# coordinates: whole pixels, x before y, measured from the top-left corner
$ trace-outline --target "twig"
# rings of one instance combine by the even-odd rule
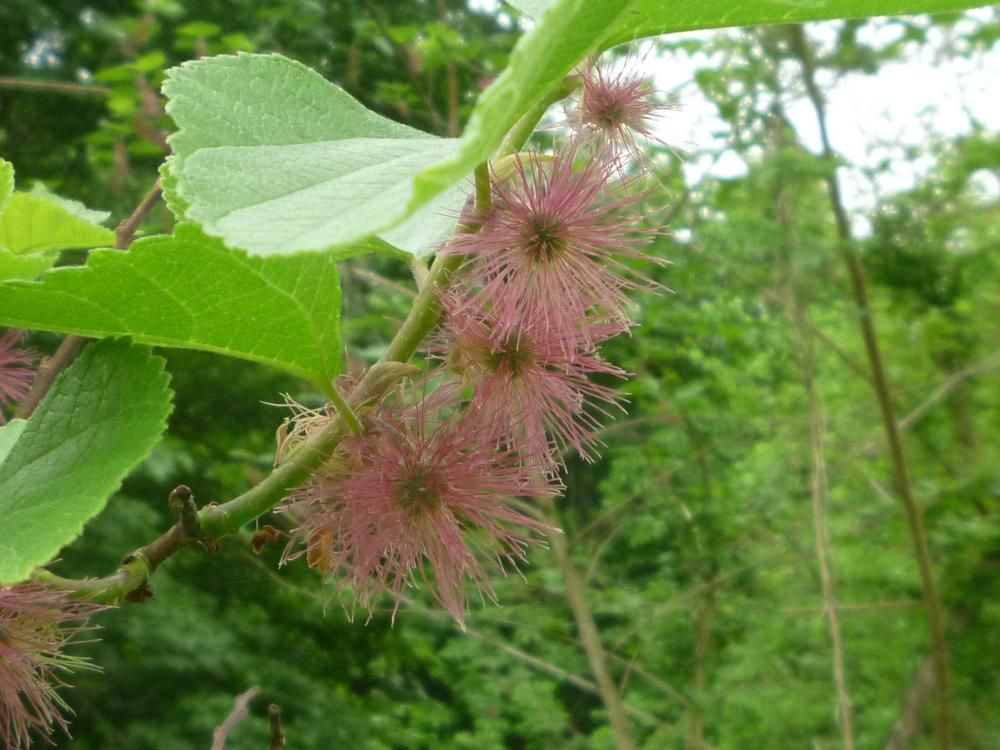
[[[826,508],[829,490],[825,448],[826,420],[822,396],[817,387],[816,351],[810,328],[811,320],[806,303],[802,299],[790,260],[791,254],[799,249],[792,209],[783,178],[779,176],[774,198],[774,212],[779,225],[788,235],[788,246],[779,244],[776,256],[776,274],[779,284],[785,291],[785,306],[794,331],[800,363],[802,387],[805,393],[808,417],[811,461],[810,493],[816,560],[820,578],[823,612],[826,616],[831,640],[833,680],[837,698],[837,718],[841,728],[844,750],[854,750],[855,745],[852,721],[852,706],[847,684],[842,633],[834,579],[832,546],[830,541]],[[778,127],[775,134],[775,147],[782,146],[784,128]],[[779,124],[783,126],[784,120],[781,116]]]
[[[37,407],[52,385],[59,374],[70,364],[82,348],[86,339],[79,336],[67,336],[53,355],[45,360],[38,369],[28,392],[18,404],[15,414],[15,418],[28,419]]]
[[[157,178],[154,185],[134,211],[131,216],[121,222],[116,229],[116,248],[123,251],[129,247],[138,229],[162,195],[161,178]]]
[[[843,612],[884,611],[882,610],[911,608],[922,605],[919,600],[901,600],[895,601],[849,604],[837,603],[836,611]],[[781,610],[785,614],[821,614],[827,611],[828,605],[824,604],[823,606],[801,607],[786,607]]]
[[[459,101],[458,80],[454,60],[449,60],[446,65],[447,95],[448,100],[447,127],[446,133],[448,137],[454,138],[460,134],[459,113]],[[447,25],[448,21],[447,8],[444,0],[438,0],[437,7],[441,23]]]
[[[502,651],[507,654],[522,661],[533,668],[551,675],[587,692],[600,696],[600,690],[594,682],[558,666],[510,645],[502,640],[493,638],[466,625],[464,633]],[[624,710],[631,715],[653,725],[661,723],[657,718],[640,709],[624,703]],[[437,616],[437,613],[423,610],[413,610],[420,611],[429,616]]]
[[[905,430],[921,419],[935,406],[970,378],[996,368],[1000,368],[1000,353],[995,353],[980,363],[955,373],[941,383],[929,397],[899,421],[899,430]]]
[[[40,366],[29,391],[19,403],[15,414],[15,418],[28,419],[48,392],[57,377],[76,357],[86,342],[86,337],[72,335],[66,337],[53,355]],[[130,217],[120,223],[116,230],[116,248],[120,250],[127,249],[140,225],[162,194],[159,177],[149,192]]]
[[[955,373],[940,383],[931,395],[898,421],[898,427],[900,431],[905,431],[911,428],[928,414],[932,408],[942,401],[954,390],[970,378],[989,371],[1000,368],[1000,352],[991,355],[977,364]],[[881,441],[876,438],[867,442],[854,450],[851,454],[841,460],[839,464],[849,463],[861,456],[871,454],[878,449]]]
[[[905,696],[900,714],[893,726],[889,737],[883,750],[907,750],[921,733],[923,722],[924,709],[936,689],[936,674],[932,658],[928,657],[921,664],[912,683]]]
[[[648,671],[636,662],[636,655],[628,658],[609,650],[607,652],[609,659],[623,665],[684,707],[688,707],[691,703],[686,697],[662,678]],[[520,629],[527,629],[545,633],[545,639],[555,639],[568,644],[577,645],[576,639],[556,634],[537,625],[527,623],[523,621],[507,618],[491,618],[489,622],[499,625],[505,624]],[[413,610],[416,611],[427,612],[427,610]]]
[[[213,739],[211,750],[223,750],[230,733],[236,726],[248,716],[248,704],[261,693],[260,688],[255,686],[236,697],[233,709],[222,724],[215,728],[213,732]]]
[[[593,676],[613,729],[618,750],[635,750],[636,745],[628,719],[624,701],[608,669],[607,656],[588,601],[584,581],[571,558],[567,538],[562,532],[549,533],[549,542],[563,574],[566,598],[575,619],[580,643],[588,659]],[[546,510],[552,521],[549,525],[556,526],[554,505],[549,499]]]
[[[874,383],[875,394],[880,408],[894,474],[896,488],[908,525],[922,584],[938,691],[939,720],[937,730],[939,748],[947,750],[951,747],[951,716],[949,692],[948,657],[941,603],[935,580],[921,511],[914,494],[905,452],[871,311],[863,267],[855,247],[835,168],[835,156],[828,133],[824,100],[816,81],[812,50],[801,26],[790,26],[789,33],[792,50],[801,64],[806,91],[817,117],[824,157],[829,161],[831,171],[826,179],[831,208],[833,212],[839,240],[839,249],[849,275],[860,327]]]
[[[467,627],[466,633],[524,662],[534,668],[552,675],[587,692],[600,696],[601,692],[597,685],[593,682],[542,659],[503,642],[484,635]],[[642,719],[647,723],[656,724],[661,723],[655,717],[640,709],[624,703],[623,708],[625,712]]]
[[[351,265],[347,265],[347,269],[350,274],[357,277],[393,290],[402,294],[412,299],[418,296],[416,292],[400,283],[396,282],[368,269],[363,268]]]
[[[728,581],[760,566],[768,565],[782,560],[789,555],[789,550],[784,550],[779,553],[717,575],[710,580],[702,582],[660,604],[654,609],[644,615],[640,624],[630,628],[616,640],[612,648],[617,649],[622,647],[640,635],[640,629],[645,629],[650,627],[662,617],[679,608],[692,598],[699,596],[711,589],[720,586]]]
[[[269,750],[280,750],[285,747],[286,741],[282,726],[282,717],[280,707],[276,704],[271,703],[268,708],[268,712],[270,727],[270,737]]]
[[[0,77],[0,88],[9,88],[71,94],[81,94],[107,96],[112,93],[111,89],[104,86],[64,82],[47,81],[15,77]]]

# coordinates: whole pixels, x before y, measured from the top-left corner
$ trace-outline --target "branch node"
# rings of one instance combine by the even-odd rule
[[[200,524],[197,507],[191,489],[187,486],[182,484],[173,489],[168,499],[168,505],[172,511],[178,514],[181,527],[186,538],[194,540],[200,537]]]
[[[123,596],[124,600],[130,603],[139,604],[153,598],[154,592],[152,588],[148,583],[144,582],[134,589],[128,592]]]

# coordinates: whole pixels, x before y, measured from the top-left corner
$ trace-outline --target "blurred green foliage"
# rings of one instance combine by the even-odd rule
[[[823,408],[829,483],[828,519],[858,748],[883,747],[920,677],[928,646],[916,567],[883,450],[883,439],[822,180],[831,166],[803,148],[781,107],[790,56],[775,32],[749,31],[661,44],[665,51],[702,56],[696,85],[714,102],[748,171],[741,177],[686,182],[675,154],[661,148],[651,175],[650,220],[669,218],[672,230],[655,249],[673,263],[655,274],[673,293],[637,300],[638,329],[607,346],[606,357],[632,372],[629,414],[606,429],[604,458],[591,466],[571,457],[559,515],[637,737],[645,749],[700,746],[723,749],[839,747],[828,627],[823,616],[810,506],[809,428],[798,345],[785,305],[792,288],[809,308]],[[552,551],[534,550],[522,573],[496,582],[502,607],[475,607],[463,634],[417,590],[392,624],[388,610],[350,622],[338,601],[299,560],[279,569],[282,542],[254,556],[248,534],[224,541],[219,552],[192,550],[169,561],[153,580],[154,599],[105,614],[93,642],[82,647],[105,671],[72,676],[73,748],[207,748],[236,695],[257,684],[263,691],[226,745],[236,750],[267,747],[267,702],[282,706],[290,748],[611,748],[615,743],[566,599],[565,581]],[[459,2],[188,0],[9,0],[0,7],[0,76],[89,84],[107,89],[83,94],[0,86],[0,153],[15,164],[21,185],[40,179],[53,189],[124,217],[152,183],[170,125],[155,94],[165,67],[194,56],[242,50],[277,51],[303,61],[389,117],[441,134],[461,126],[479,87],[502,68],[517,31]],[[978,124],[968,136],[923,147],[935,166],[913,190],[884,198],[867,218],[873,231],[861,243],[879,328],[945,605],[953,668],[956,747],[986,750],[1000,746],[1000,575],[1000,266],[1000,200],[982,184],[1000,179],[1000,133]],[[58,565],[62,573],[101,575],[170,523],[164,500],[177,483],[189,484],[201,503],[233,497],[270,470],[282,392],[314,405],[322,397],[291,377],[263,367],[192,352],[167,351],[177,399],[168,438]],[[345,339],[353,371],[376,357],[407,309],[408,270],[396,259],[372,257],[343,264]],[[831,74],[869,73],[930,43],[924,23],[898,19],[901,34],[883,47],[859,41],[862,22],[843,23],[818,64]],[[996,44],[996,25],[982,22],[951,46],[955,55]],[[925,695],[915,715],[919,747],[929,747],[934,708]],[[161,206],[147,226],[169,229],[170,217]]]

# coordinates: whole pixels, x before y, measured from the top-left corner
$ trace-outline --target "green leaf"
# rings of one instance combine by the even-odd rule
[[[228,243],[261,256],[337,248],[398,225],[418,207],[444,192],[416,196],[412,178],[423,169],[454,154],[458,141],[438,138],[394,122],[371,111],[311,69],[278,55],[240,55],[198,59],[170,70],[163,89],[168,99],[167,109],[180,129],[169,139],[174,152],[168,168],[174,179],[165,183],[169,205]],[[430,234],[441,234],[446,224],[454,225],[463,196],[453,195],[426,209],[428,218],[437,217],[439,226]],[[417,253],[421,248],[410,246],[403,249]]]
[[[326,387],[340,369],[340,289],[335,260],[329,255],[310,254],[293,257],[257,258],[227,248],[218,240],[207,237],[192,225],[180,225],[174,236],[154,236],[137,240],[128,252],[102,250],[91,253],[86,266],[57,268],[35,282],[14,281],[0,284],[0,321],[5,325],[98,337],[128,334],[141,343],[209,351],[276,366]]]
[[[754,3],[738,2],[734,0],[709,0],[700,3],[668,2],[661,0],[633,0],[631,9],[619,17],[610,36],[604,42],[605,48],[638,38],[688,30],[779,23],[797,23],[828,19],[949,12],[988,5],[988,3],[945,0],[890,1],[872,0],[764,0]],[[558,0],[507,0],[507,3],[533,19],[540,19],[548,9],[556,5]]]
[[[171,407],[171,394],[161,358],[153,356],[147,348],[124,340],[106,340],[89,345],[73,365],[60,376],[30,419],[18,428],[14,422],[0,433],[0,445],[9,441],[8,431],[21,432],[0,465],[0,513],[5,527],[0,539],[0,585],[25,580],[34,568],[51,560],[62,547],[77,537],[88,520],[99,512],[127,473],[148,455],[164,430]]]
[[[78,215],[81,205],[55,198],[51,194],[35,192],[31,193],[15,192],[8,199],[0,216],[0,247],[18,255],[66,249],[99,247],[112,245],[115,240],[114,232]]]
[[[41,183],[35,183],[32,188],[31,193],[45,198],[61,207],[70,214],[93,224],[103,224],[112,216],[109,211],[89,209],[81,202],[70,199],[64,198],[50,191]]]
[[[0,465],[1,465],[20,436],[28,422],[23,419],[14,419],[7,424],[0,426]]]
[[[14,169],[12,164],[4,159],[0,158],[0,212],[2,212],[6,203],[13,191],[14,185]]]
[[[758,0],[752,3],[741,0],[704,0],[700,2],[690,2],[654,0],[635,0],[615,19],[613,31],[602,41],[602,47],[606,48],[638,38],[688,30],[781,23],[800,23],[811,21],[845,18],[951,12],[987,5],[987,3],[964,0]]]
[[[16,255],[0,247],[0,281],[11,279],[33,279],[51,268],[57,259],[57,254],[53,253],[43,254]]]
[[[547,9],[554,4],[554,0],[507,0],[507,3],[529,18],[537,19],[541,17]]]
[[[973,0],[856,0],[708,0],[693,2],[686,0],[518,0],[512,4],[526,13],[537,15],[548,9],[531,32],[524,35],[513,49],[507,69],[480,96],[462,138],[460,150],[455,156],[425,170],[416,179],[415,194],[422,199],[446,189],[495,153],[505,135],[525,111],[542,101],[587,54],[642,37],[702,28],[794,22],[861,16],[953,11],[985,5]]]

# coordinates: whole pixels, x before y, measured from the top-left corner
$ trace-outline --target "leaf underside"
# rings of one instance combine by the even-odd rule
[[[180,129],[169,139],[174,152],[168,165],[171,178],[165,184],[170,204],[211,234],[260,256],[311,250],[354,251],[350,245],[399,224],[420,205],[438,199],[406,233],[392,235],[398,248],[411,253],[425,252],[451,232],[468,189],[420,197],[413,190],[413,175],[455,153],[457,140],[438,138],[392,121],[369,110],[313,70],[281,56],[240,54],[191,61],[169,71],[163,90],[168,99],[167,109]]]

